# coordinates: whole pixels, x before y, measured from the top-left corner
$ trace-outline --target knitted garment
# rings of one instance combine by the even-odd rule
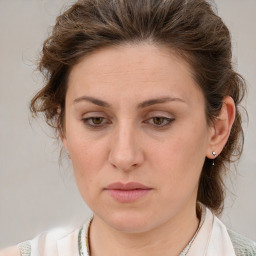
[[[256,256],[256,243],[241,235],[236,233],[236,232],[229,230],[228,231],[230,237],[237,256]]]
[[[18,245],[19,248],[21,253],[21,256],[31,256],[31,245],[30,241],[27,241],[23,242],[19,244]]]

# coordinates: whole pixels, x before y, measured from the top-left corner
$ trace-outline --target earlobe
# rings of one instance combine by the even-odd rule
[[[69,156],[69,152],[67,140],[65,132],[65,128],[64,125],[60,124],[59,125],[59,129],[58,129],[60,136],[60,138],[66,150],[66,151],[68,154]],[[57,109],[57,112],[60,117],[61,114],[61,106],[59,105]]]
[[[65,134],[66,133],[62,131],[61,134],[61,136],[60,137],[63,144],[68,154],[69,154],[69,149],[67,139]]]
[[[209,145],[207,155],[208,158],[213,159],[215,158],[213,154],[214,151],[218,156],[220,154],[226,143],[229,137],[231,129],[235,119],[236,108],[233,100],[230,96],[226,96],[223,100],[223,102],[221,110],[218,117],[217,117],[212,126],[210,129]]]

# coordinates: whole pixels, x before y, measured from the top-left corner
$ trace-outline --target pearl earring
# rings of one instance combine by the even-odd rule
[[[217,156],[217,154],[214,150],[212,153],[215,159]],[[215,165],[214,160],[214,158],[212,163],[213,167]]]

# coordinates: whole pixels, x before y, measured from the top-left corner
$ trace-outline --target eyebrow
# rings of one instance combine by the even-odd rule
[[[74,100],[74,103],[78,103],[82,101],[87,101],[99,106],[104,107],[108,107],[108,108],[112,106],[108,103],[99,99],[92,97],[87,96],[83,96],[81,97],[80,97]]]
[[[137,108],[144,108],[148,107],[152,105],[160,104],[169,102],[176,101],[185,103],[185,101],[179,98],[173,97],[162,97],[158,98],[155,98],[147,100],[142,102],[137,105]],[[82,101],[86,101],[102,107],[110,108],[111,106],[110,104],[104,101],[93,97],[87,96],[83,96],[74,100],[74,103],[78,103]]]
[[[160,98],[150,99],[138,104],[138,108],[144,108],[152,105],[164,103],[175,101],[177,101],[185,103],[185,101],[179,98],[173,97],[162,97]]]

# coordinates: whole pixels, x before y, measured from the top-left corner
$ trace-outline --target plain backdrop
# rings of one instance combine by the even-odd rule
[[[62,225],[77,225],[81,223],[90,215],[90,211],[80,197],[75,184],[71,165],[66,159],[59,163],[59,156],[60,146],[52,137],[52,131],[44,125],[43,121],[32,121],[29,111],[29,102],[32,96],[43,84],[41,75],[35,71],[35,66],[43,41],[47,36],[57,16],[65,5],[69,5],[73,1],[61,0],[0,0],[0,248],[5,247],[32,238],[40,232]],[[256,240],[256,107],[256,0],[217,0],[216,4],[220,15],[231,30],[232,36],[234,56],[234,66],[246,79],[248,83],[248,97],[244,103],[247,107],[249,115],[249,123],[245,125],[245,146],[243,156],[238,165],[237,173],[233,168],[227,181],[228,185],[228,194],[222,219],[229,227],[242,234]]]

